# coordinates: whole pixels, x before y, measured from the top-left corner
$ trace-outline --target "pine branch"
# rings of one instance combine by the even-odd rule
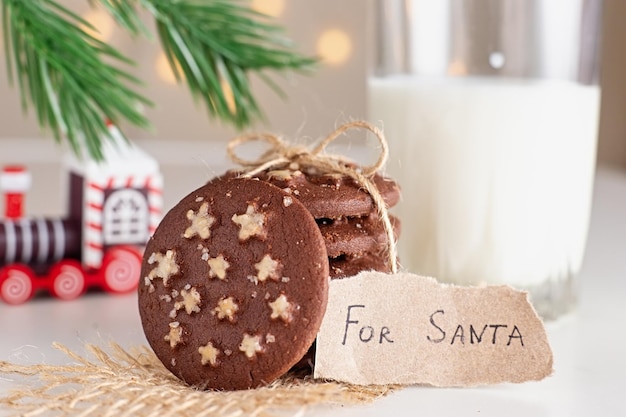
[[[89,35],[79,27],[91,25],[53,0],[1,0],[3,15],[2,19],[9,80],[18,84],[24,110],[34,107],[40,126],[51,129],[57,141],[66,138],[76,153],[80,155],[83,146],[96,161],[102,158],[101,141],[109,136],[104,119],[117,123],[124,119],[137,127],[148,127],[148,121],[137,109],[137,103],[151,104],[132,88],[141,83],[129,73],[106,63],[125,64],[134,63],[112,47]],[[155,19],[159,38],[173,70],[179,81],[185,80],[193,96],[205,103],[210,116],[243,128],[262,115],[250,87],[249,74],[255,73],[280,95],[280,88],[262,71],[309,70],[316,61],[293,52],[289,43],[281,34],[280,28],[270,23],[267,17],[253,11],[235,0],[89,0],[93,4],[101,4],[115,19],[119,25],[135,35],[150,35],[138,16],[139,7],[148,10]]]
[[[265,77],[262,71],[303,70],[310,69],[317,60],[302,56],[289,49],[291,45],[281,34],[280,28],[270,23],[267,17],[253,11],[235,0],[215,0],[209,1],[187,0],[140,0],[141,4],[154,16],[160,41],[175,75],[180,83],[184,79],[193,96],[204,101],[210,116],[229,122],[240,128],[247,126],[254,120],[262,116],[259,106],[252,93],[249,78],[251,72],[258,73],[277,93],[281,93],[278,86]]]
[[[117,123],[124,118],[137,126],[148,127],[148,121],[137,108],[138,103],[149,104],[149,101],[126,85],[138,85],[139,81],[127,72],[106,63],[105,59],[124,64],[132,63],[112,47],[96,39],[80,29],[80,25],[90,25],[81,18],[52,0],[27,1],[19,0],[3,0],[3,27],[9,77],[11,81],[17,78],[22,100],[22,105],[25,111],[32,105],[37,115],[40,126],[51,129],[57,142],[66,137],[75,153],[82,155],[81,148],[85,146],[89,154],[97,160],[102,159],[101,140],[109,135],[105,122],[105,118]]]

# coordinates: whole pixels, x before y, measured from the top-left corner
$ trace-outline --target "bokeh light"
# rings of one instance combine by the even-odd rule
[[[252,0],[251,5],[252,9],[263,14],[274,17],[278,17],[282,15],[284,11],[285,7],[285,0]]]
[[[155,70],[158,77],[163,81],[168,84],[174,85],[178,84],[178,82],[165,53],[164,52],[160,52],[156,59],[155,64]],[[179,71],[179,75],[182,77],[183,75],[181,71]]]
[[[233,91],[230,85],[226,80],[227,79],[222,78],[221,81],[221,85],[224,95],[226,103],[231,114],[235,114],[236,112],[236,105]]]
[[[352,43],[350,38],[345,31],[338,29],[329,29],[322,33],[317,42],[317,53],[325,63],[332,65],[340,65],[346,62],[349,58],[352,52]]]
[[[467,75],[467,68],[463,60],[454,59],[449,65],[447,71],[448,75],[454,76],[458,76]]]
[[[115,26],[115,22],[111,16],[104,10],[93,9],[82,15],[83,19],[90,23],[95,29],[95,30],[85,25],[81,25],[81,29],[100,41],[105,42],[110,41],[113,35]]]

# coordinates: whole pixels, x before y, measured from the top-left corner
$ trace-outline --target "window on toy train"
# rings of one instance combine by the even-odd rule
[[[137,190],[129,189],[125,189],[116,191],[110,194],[106,200],[103,210],[104,224],[103,223],[104,241],[105,245],[124,244],[144,244],[149,236],[149,210],[146,197],[143,193]]]

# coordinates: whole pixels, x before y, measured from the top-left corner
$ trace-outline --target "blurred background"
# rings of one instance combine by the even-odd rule
[[[289,2],[285,0],[251,0],[254,9],[275,17],[302,53],[321,56],[322,61],[317,71],[309,75],[292,74],[272,75],[287,97],[280,97],[262,83],[255,79],[256,93],[267,119],[256,125],[254,129],[269,130],[290,137],[308,136],[314,138],[325,135],[338,125],[350,119],[366,117],[366,84],[368,44],[366,1],[358,0],[299,2]],[[156,40],[134,39],[115,26],[106,13],[94,11],[86,0],[59,0],[63,4],[100,28],[100,36],[137,61],[137,67],[130,70],[146,83],[142,92],[156,104],[144,110],[153,124],[153,130],[124,129],[127,135],[137,141],[164,164],[175,174],[186,167],[194,167],[206,173],[199,175],[198,183],[205,180],[207,168],[202,156],[223,151],[222,143],[237,134],[235,130],[209,118],[204,108],[193,100],[185,87],[176,85]],[[606,0],[603,14],[602,69],[601,75],[602,97],[598,157],[599,163],[626,168],[626,119],[623,115],[626,108],[626,58],[623,40],[626,35],[626,2],[619,0]],[[40,131],[33,111],[23,114],[17,90],[8,85],[3,47],[0,42],[0,163],[37,161],[54,164],[56,148],[49,133]],[[165,202],[182,196],[181,191],[170,190]],[[220,171],[219,166],[207,170]],[[36,183],[32,194],[37,194]]]
[[[261,82],[255,82],[257,97],[268,119],[256,126],[292,136],[299,134],[323,135],[332,128],[336,121],[365,116],[365,25],[366,12],[363,1],[288,2],[284,0],[253,0],[249,3],[257,10],[275,17],[285,29],[285,35],[293,40],[298,51],[310,55],[318,55],[324,58],[323,64],[312,75],[284,74],[271,76],[281,86],[287,97],[283,99]],[[94,11],[87,0],[59,0],[100,29],[100,37],[137,61],[138,67],[129,69],[146,84],[142,92],[155,103],[155,107],[144,109],[155,128],[150,132],[130,129],[126,130],[129,137],[192,141],[209,141],[229,138],[236,134],[235,130],[221,125],[218,121],[210,120],[201,105],[193,101],[185,86],[177,86],[157,40],[134,39],[116,25],[103,10]],[[6,79],[5,56],[0,56],[0,65],[0,138],[29,138],[42,136],[33,114],[23,116],[17,91],[9,86]],[[153,29],[152,21],[145,20],[148,26]],[[6,145],[2,143],[3,152]]]

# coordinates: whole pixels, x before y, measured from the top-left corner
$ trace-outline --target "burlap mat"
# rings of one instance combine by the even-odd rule
[[[231,392],[199,391],[186,386],[168,371],[149,348],[143,347],[128,351],[113,342],[107,352],[95,345],[86,345],[88,357],[81,356],[58,343],[53,346],[69,356],[73,362],[68,365],[21,365],[0,361],[0,375],[6,378],[10,375],[19,380],[19,386],[0,399],[0,410],[11,411],[20,416],[127,416],[267,416],[304,415],[307,409],[315,405],[344,405],[370,402],[391,392],[394,388],[389,386],[358,386],[333,382],[323,382],[314,380],[308,376],[289,374],[268,386],[252,390]]]

